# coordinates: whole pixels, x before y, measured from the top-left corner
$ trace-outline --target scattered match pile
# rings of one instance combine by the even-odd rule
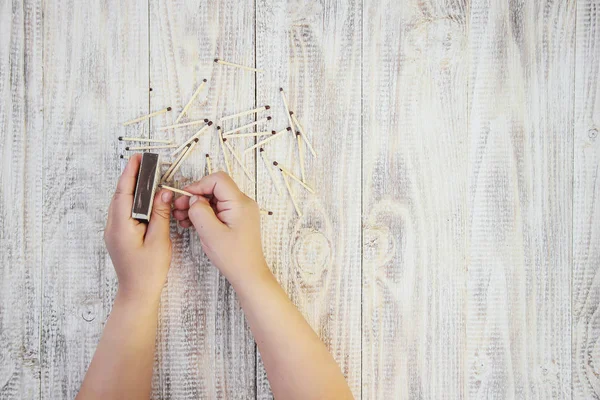
[[[294,183],[311,193],[316,193],[307,183],[305,170],[306,146],[313,157],[317,155],[308,137],[297,116],[290,108],[283,88],[280,88],[280,94],[289,125],[281,129],[264,132],[256,132],[257,126],[272,120],[270,115],[265,116],[261,114],[271,111],[271,107],[267,105],[220,118],[220,123],[241,118],[245,116],[254,115],[255,121],[224,132],[220,126],[207,119],[184,122],[180,122],[188,113],[196,100],[206,87],[208,81],[204,79],[194,92],[192,96],[171,125],[158,128],[158,131],[173,130],[195,126],[200,128],[182,143],[175,143],[171,140],[140,137],[118,137],[119,141],[138,143],[144,145],[124,147],[127,152],[150,151],[164,152],[173,149],[166,157],[162,155],[161,159],[172,159],[161,164],[165,170],[161,174],[160,187],[185,196],[192,196],[192,194],[172,186],[176,176],[182,165],[199,145],[201,137],[209,132],[216,130],[220,145],[218,150],[222,153],[226,172],[233,177],[231,163],[236,162],[250,181],[254,183],[254,178],[245,166],[244,157],[253,151],[257,150],[266,167],[272,182],[278,194],[282,196],[282,190],[278,183],[276,173],[281,174],[285,187],[298,216],[302,215],[291,184]],[[268,159],[265,149],[265,145],[287,135],[294,135],[299,159],[300,171],[299,176],[275,160]],[[135,124],[172,111],[172,107],[168,107],[123,123],[124,127]],[[229,141],[241,138],[255,138],[255,143],[239,154]],[[257,73],[262,71],[258,69],[216,59],[215,63],[223,66],[236,68]],[[210,155],[212,149],[203,149],[205,156],[205,170],[207,174],[213,173],[213,162]],[[271,211],[261,209],[261,215],[273,215]],[[121,155],[121,159],[128,159],[128,156]]]

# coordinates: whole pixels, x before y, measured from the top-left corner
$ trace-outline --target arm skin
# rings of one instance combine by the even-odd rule
[[[174,215],[182,227],[194,226],[198,232],[204,250],[213,263],[225,276],[235,289],[261,354],[274,395],[278,399],[352,399],[352,395],[340,369],[326,347],[290,300],[268,268],[264,258],[260,236],[260,216],[257,204],[241,192],[229,176],[223,173],[214,173],[184,189],[196,195],[190,199],[180,198],[175,201]]]
[[[109,208],[107,225],[104,234],[105,241],[118,277],[119,285],[113,308],[96,351],[76,399],[146,399],[150,398],[159,303],[162,289],[166,280],[171,258],[171,243],[169,235],[169,222],[172,193],[162,190],[155,196],[150,224],[141,223],[131,218],[134,191],[141,158],[139,154],[131,157],[118,183],[116,192]]]

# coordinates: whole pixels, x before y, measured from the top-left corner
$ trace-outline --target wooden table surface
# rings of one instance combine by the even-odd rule
[[[294,186],[303,215],[298,217],[287,195],[279,196],[260,157],[251,153],[244,159],[256,185],[237,166],[232,174],[243,189],[275,214],[262,219],[264,251],[275,276],[336,357],[357,399],[598,399],[600,393],[600,0],[507,1],[503,0],[110,0],[102,3],[67,0],[1,0],[0,5],[0,399],[73,399],[93,354],[116,292],[116,278],[102,239],[108,204],[123,163],[118,157],[125,151],[117,136],[142,134],[160,139],[170,135],[155,128],[171,123],[204,77],[208,90],[194,106],[189,117],[211,119],[267,104],[274,105],[269,130],[288,126],[279,95],[280,85],[311,138],[319,157],[306,156],[306,178],[318,191],[314,195]],[[162,299],[153,388],[155,399],[211,398],[270,399],[265,371],[233,290],[206,258],[194,233],[179,232],[173,223],[174,259]],[[215,169],[224,168],[215,131],[201,139],[202,149],[187,161],[177,184],[204,176],[204,152],[212,152]],[[265,146],[270,156],[298,171],[298,159],[292,137]],[[170,105],[176,110],[138,126],[123,127],[121,122]],[[257,74],[214,64],[215,57],[265,69]],[[255,142],[252,138],[234,141],[239,152]],[[171,133],[180,142],[192,129]]]

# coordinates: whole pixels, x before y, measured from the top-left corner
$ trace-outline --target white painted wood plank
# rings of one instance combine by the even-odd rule
[[[469,94],[469,264],[467,339],[467,385],[469,399],[506,398],[569,398],[571,394],[571,272],[573,143],[574,35],[575,3],[551,0],[517,3],[500,0],[474,0],[470,5],[469,41],[470,63]]]
[[[110,309],[116,289],[116,277],[102,239],[108,207],[120,170],[118,136],[136,136],[139,126],[122,127],[122,122],[148,112],[148,6],[145,0],[113,0],[106,2],[83,2],[72,0],[44,1],[44,161],[43,207],[36,212],[43,223],[44,260],[43,266],[42,365],[42,398],[54,399],[75,397],[94,352]]]
[[[298,218],[288,195],[279,196],[261,159],[257,166],[258,201],[262,207],[273,211],[274,215],[263,218],[263,244],[268,262],[275,275],[293,301],[325,343],[341,367],[356,398],[361,396],[360,318],[361,272],[360,242],[361,230],[361,101],[361,1],[346,0],[302,2],[281,0],[258,0],[256,4],[257,52],[257,67],[266,70],[257,78],[257,103],[272,105],[272,128],[279,131],[289,125],[279,91],[283,86],[291,109],[295,112],[310,138],[318,155],[315,160],[307,151],[305,167],[308,182],[317,192],[311,195],[299,185],[292,182],[303,217]],[[276,160],[299,176],[300,169],[295,138],[291,135],[265,145],[270,160]],[[259,365],[257,375],[257,398],[264,399],[272,397],[263,365]]]
[[[215,123],[200,139],[195,151],[182,166],[181,173],[176,175],[176,187],[200,179],[205,173],[205,154],[210,153],[215,170],[226,170],[217,136],[216,126],[220,117],[255,108],[254,73],[215,64],[213,60],[217,58],[250,66],[254,65],[254,8],[252,2],[203,0],[174,2],[165,0],[150,0],[151,109],[173,106],[175,112],[156,121],[153,128],[173,122],[204,78],[209,81],[181,122],[209,117]],[[214,398],[246,399],[255,397],[255,346],[233,290],[204,255],[195,230],[189,230],[178,236],[173,222],[174,255],[168,282],[162,297],[157,360],[154,379],[154,397],[183,399]],[[232,162],[235,180],[248,195],[254,197],[254,185],[244,175],[239,166]],[[173,138],[179,142],[192,135],[199,127],[172,131]],[[232,145],[242,152],[244,145],[253,141],[232,141]],[[254,175],[254,157],[246,157],[246,166]],[[254,121],[253,115],[240,119],[239,124]],[[152,130],[153,137],[162,137],[166,133]],[[236,126],[237,120],[225,124],[227,130]]]
[[[600,244],[599,240],[600,200],[600,71],[599,59],[600,53],[600,2],[596,0],[581,0],[577,2],[576,40],[574,166],[573,249],[574,264],[573,269],[573,291],[572,300],[573,314],[572,333],[573,399],[600,399]]]
[[[364,13],[363,66],[363,397],[367,399],[464,399],[465,353],[465,316],[467,269],[466,225],[467,219],[467,82],[468,74],[467,5],[465,1],[388,1],[366,0]]]
[[[42,2],[36,0],[6,1],[0,2],[0,238],[0,399],[38,399],[40,387],[40,329],[41,301],[42,226],[38,211],[42,208],[42,153],[43,119],[41,111],[43,106],[42,85]]]

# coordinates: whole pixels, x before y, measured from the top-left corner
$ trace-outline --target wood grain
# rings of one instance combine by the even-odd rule
[[[474,0],[470,5],[469,41],[470,65],[469,88],[469,182],[468,205],[469,264],[467,338],[467,395],[473,399],[506,398],[569,398],[571,391],[571,257],[572,223],[574,33],[575,3],[550,0],[535,2],[508,2],[500,0]]]
[[[363,60],[363,273],[363,397],[367,399],[459,399],[464,398],[465,350],[466,261],[467,137],[467,5],[465,1],[407,1],[403,2],[366,0],[364,13]]]
[[[258,201],[261,206],[274,212],[272,216],[262,218],[263,245],[268,262],[275,275],[293,301],[328,347],[341,367],[356,398],[360,398],[361,379],[360,374],[360,322],[361,262],[360,258],[361,128],[360,110],[361,54],[361,2],[352,0],[315,1],[257,0],[256,5],[256,51],[257,67],[266,70],[257,76],[257,103],[272,105],[273,129],[278,131],[289,125],[279,90],[280,86],[284,88],[290,107],[296,114],[318,152],[319,158],[306,157],[306,172],[308,183],[318,193],[310,194],[295,182],[291,183],[303,215],[299,219],[287,194],[279,196],[263,163],[258,163],[257,172]],[[295,137],[291,135],[265,144],[265,150],[272,161],[276,160],[299,176],[300,170]],[[265,399],[271,396],[263,365],[259,365],[257,375],[257,398]]]
[[[593,0],[580,0],[577,5],[576,36],[575,101],[573,224],[573,259],[572,332],[573,399],[600,399],[600,246],[598,241],[600,230],[598,223],[600,216],[600,84],[599,76],[600,68],[598,61],[600,54],[600,2]]]
[[[182,1],[150,0],[150,50],[151,108],[173,106],[175,113],[158,122],[164,125],[172,123],[203,79],[207,79],[206,89],[199,95],[181,122],[209,117],[215,123],[200,139],[195,151],[185,162],[176,176],[176,186],[182,186],[205,175],[205,154],[210,153],[215,170],[226,170],[216,131],[219,117],[255,108],[254,73],[216,64],[212,60],[217,58],[246,65],[254,65],[254,8],[252,3],[233,0],[219,1]],[[196,233],[193,229],[179,234],[174,222],[172,228],[174,255],[167,285],[163,291],[154,382],[154,397],[163,399],[232,398],[246,399],[255,397],[255,346],[233,290],[203,253]],[[248,195],[254,197],[254,184],[247,180],[239,166],[232,163],[234,179]],[[179,143],[193,134],[198,128],[191,127],[173,131],[173,138]],[[226,130],[255,119],[252,115],[240,119],[229,121],[223,126]],[[231,141],[240,153],[249,141]],[[254,176],[254,157],[245,159],[248,168]],[[153,131],[154,138],[166,133]]]
[[[118,136],[136,136],[140,126],[122,127],[123,122],[148,112],[148,5],[144,0],[112,0],[108,2],[94,3],[66,0],[44,2],[44,136],[43,140],[44,194],[43,207],[36,212],[43,225],[43,302],[42,325],[42,399],[75,398],[100,336],[116,291],[116,278],[102,238],[108,206],[120,171]]]
[[[39,211],[42,206],[42,154],[43,120],[41,110],[43,106],[42,85],[42,2],[35,0],[20,1],[5,1],[0,4],[0,230],[0,399],[38,399],[40,388],[40,320],[42,248],[42,225],[39,219]]]

